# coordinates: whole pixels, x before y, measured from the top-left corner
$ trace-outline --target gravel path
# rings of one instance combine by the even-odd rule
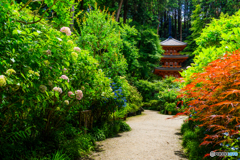
[[[94,152],[90,157],[90,159],[99,160],[187,160],[183,154],[181,144],[181,140],[180,129],[184,119],[188,117],[184,116],[181,116],[175,119],[165,119],[172,116],[168,115],[163,115],[156,111],[145,110],[141,115],[127,118],[127,122],[132,129],[131,131],[118,134],[115,138],[109,138],[103,141],[97,143],[99,147],[99,150]]]

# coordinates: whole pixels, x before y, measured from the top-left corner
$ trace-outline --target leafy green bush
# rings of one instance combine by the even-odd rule
[[[146,80],[140,80],[136,82],[135,85],[137,88],[137,89],[141,94],[143,98],[143,102],[147,102],[151,100],[153,100],[153,95],[152,97],[153,93],[154,95],[155,87],[153,83]]]
[[[187,130],[191,129],[189,127],[189,123],[186,123],[186,122],[182,124],[181,129],[181,134],[184,134]]]
[[[119,120],[114,120],[112,121],[108,121],[98,125],[101,131],[101,135],[102,133],[103,132],[106,138],[112,137],[116,135],[118,132],[119,134],[121,121]],[[94,129],[93,132],[94,134]],[[100,131],[99,132],[100,134]]]
[[[185,78],[185,82],[188,83],[191,81],[191,76],[195,73],[197,73],[204,72],[203,67],[207,66],[209,63],[228,53],[226,52],[231,52],[236,50],[240,48],[240,44],[238,43],[240,40],[240,24],[239,20],[240,16],[240,11],[238,11],[232,16],[225,15],[221,14],[220,19],[213,19],[209,25],[202,30],[201,36],[196,39],[196,42],[198,46],[196,50],[192,53],[196,55],[194,59],[194,64],[193,64],[188,68],[181,73],[182,77]]]
[[[65,154],[67,153],[63,153],[63,150],[59,150],[61,151],[57,151],[57,152],[53,154],[52,160],[70,160],[70,158]]]
[[[164,91],[160,91],[158,95],[157,93],[159,104],[160,107],[161,105],[161,110],[164,110],[160,113],[164,113],[165,110],[168,111],[172,111],[174,115],[175,114],[177,114],[175,113],[182,111],[180,110],[186,107],[184,107],[185,103],[178,103],[183,100],[181,98],[177,98],[178,94],[178,89],[165,89]]]
[[[156,110],[160,111],[163,107],[162,105],[161,107],[161,101],[157,100],[151,100],[148,102],[144,102],[143,108],[151,110]]]
[[[187,130],[183,135],[183,146],[186,147],[188,142],[191,141],[195,140],[197,137],[197,135],[191,130]]]
[[[169,111],[173,112],[171,111],[176,111],[176,105],[173,101],[173,103],[169,103],[167,102],[163,105],[165,106],[165,110]]]
[[[92,10],[84,15],[82,25],[77,19],[77,22],[79,25],[81,35],[78,36],[77,44],[82,48],[90,51],[90,54],[99,61],[99,66],[104,72],[107,76],[112,78],[119,75],[125,75],[127,67],[127,63],[125,58],[123,56],[122,52],[120,52],[122,48],[122,40],[120,36],[120,29],[117,22],[112,17],[112,15],[108,15],[107,10],[100,11],[96,4],[95,6],[96,10]]]
[[[159,94],[166,92],[169,92],[165,90],[168,89],[172,89],[177,91],[177,90],[180,86],[181,85],[177,82],[175,82],[173,81],[177,78],[172,77],[168,77],[168,78],[161,80],[154,80],[153,82],[145,80],[140,80],[135,82],[134,84],[137,88],[140,93],[142,94],[143,98],[143,102],[149,102],[151,100],[159,100]],[[157,92],[161,92],[161,93],[157,94],[155,93]]]
[[[200,146],[201,142],[204,137],[204,134],[211,132],[205,129],[207,128],[202,127],[198,127],[198,122],[194,122],[190,120],[188,121],[183,123],[181,127],[181,133],[183,134],[183,138],[182,145],[185,149],[187,155],[189,159],[190,160],[202,160],[203,155],[207,154],[205,153],[209,153],[213,150],[214,150],[212,145],[204,146]],[[213,157],[207,157],[204,159],[216,159],[216,157],[212,158]]]
[[[152,30],[148,28],[148,29],[142,30],[140,31],[141,37],[141,39],[138,44],[140,46],[139,49],[139,55],[140,55],[139,59],[139,63],[141,67],[138,71],[138,74],[140,75],[134,75],[140,78],[138,79],[148,79],[149,77],[149,75],[153,74],[152,71],[153,68],[158,66],[161,56],[162,58],[161,54],[165,52],[164,51],[161,46],[160,43],[159,36]]]
[[[131,128],[126,122],[122,121],[120,121],[120,130],[121,132],[130,131],[131,129]]]
[[[46,21],[42,20],[41,23],[27,24],[16,22],[20,16],[17,14],[9,14],[2,18],[4,25],[1,29],[0,38],[1,36],[0,51],[1,58],[0,69],[1,84],[0,87],[0,100],[2,103],[0,109],[0,122],[1,130],[0,137],[5,137],[5,139],[1,139],[0,143],[1,149],[0,154],[3,159],[8,156],[19,157],[25,159],[24,155],[30,154],[32,148],[37,146],[41,148],[40,143],[45,143],[47,147],[42,148],[40,155],[44,154],[48,147],[52,147],[52,151],[57,148],[60,140],[58,137],[62,134],[67,137],[75,135],[74,126],[69,126],[69,133],[65,132],[64,129],[68,120],[74,120],[80,111],[87,109],[95,102],[103,99],[101,95],[104,92],[107,98],[113,99],[111,88],[109,86],[110,80],[105,76],[103,72],[98,71],[98,61],[91,56],[88,51],[82,50],[74,43],[75,35],[71,33],[70,29],[66,27],[61,28],[61,32],[48,26]],[[24,9],[21,13],[21,19],[26,20],[33,18],[31,11]],[[19,6],[15,3],[8,6],[10,10],[13,9],[19,10]],[[27,146],[26,149],[17,145],[22,145]],[[36,140],[41,136],[41,141]],[[0,9],[4,11],[2,4]],[[77,120],[74,125],[77,125]]]
[[[92,134],[95,140],[97,141],[101,141],[106,139],[106,137],[104,133],[105,132],[100,129],[96,128],[93,129],[93,134]]]
[[[140,65],[138,59],[140,57],[139,52],[139,48],[136,47],[138,47],[137,44],[140,39],[140,35],[138,31],[138,30],[133,27],[131,27],[127,24],[122,24],[121,28],[120,26],[121,33],[121,37],[123,40],[123,46],[122,50],[123,54],[127,61],[128,67],[127,73],[128,73],[131,78],[132,75],[133,77],[136,72],[136,70],[140,68]]]
[[[74,139],[64,141],[64,142],[61,147],[62,147],[68,156],[72,159],[78,158],[83,156],[90,152],[90,151],[94,149],[95,143],[95,141],[93,137],[89,134],[83,135],[85,134],[79,134],[81,135],[77,135]]]

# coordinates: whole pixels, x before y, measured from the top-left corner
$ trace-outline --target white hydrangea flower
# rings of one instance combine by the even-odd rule
[[[6,77],[4,75],[0,75],[0,87],[7,85],[6,84]]]
[[[69,105],[69,101],[67,100],[66,100],[63,102],[67,105]]]
[[[8,69],[6,72],[6,74],[10,75],[11,74],[15,73],[17,72],[13,69]]]

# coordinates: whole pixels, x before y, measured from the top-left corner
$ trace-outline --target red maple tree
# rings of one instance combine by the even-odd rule
[[[205,72],[201,73],[197,73],[193,74],[191,83],[187,85],[181,89],[179,97],[190,98],[195,98],[188,103],[191,107],[185,109],[183,113],[179,113],[171,118],[174,118],[180,115],[190,115],[193,111],[195,112],[194,117],[196,118],[189,118],[189,120],[196,121],[200,122],[199,128],[203,126],[212,131],[209,135],[206,134],[203,141],[200,145],[206,145],[211,144],[216,145],[225,142],[231,143],[231,139],[224,139],[223,134],[227,132],[230,136],[234,136],[238,134],[238,128],[240,124],[240,83],[239,76],[240,78],[240,51],[238,50],[232,53],[228,53],[221,58],[209,63],[209,65],[205,67]],[[207,153],[204,157],[209,156]],[[177,81],[183,81],[181,79]]]

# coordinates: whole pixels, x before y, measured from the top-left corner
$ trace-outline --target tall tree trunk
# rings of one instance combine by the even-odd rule
[[[177,9],[175,9],[175,30],[174,35],[175,33],[175,39],[177,39]]]
[[[182,20],[180,19],[181,20],[180,27],[180,41],[182,41]]]
[[[184,18],[183,16],[184,20],[184,27],[183,25],[184,29],[183,27],[184,31],[186,28],[186,16],[187,10],[186,12],[187,8],[187,0],[185,0],[184,7]]]
[[[179,4],[178,9],[178,30],[179,34],[180,34],[180,32],[181,28],[180,30],[181,22],[181,0],[178,0],[178,6]],[[180,36],[181,35],[179,35],[179,36]],[[180,40],[180,37],[179,38]]]
[[[125,25],[126,22],[128,10],[128,0],[125,0],[124,3],[124,18],[123,22]]]
[[[83,10],[84,0],[81,0],[81,3],[80,10]]]
[[[72,24],[70,24],[71,31],[72,29],[73,31],[74,23],[74,9],[75,11],[74,6],[73,4],[71,11],[72,15]]]
[[[167,16],[167,11],[165,11],[164,14],[164,20],[163,33],[163,37],[167,37],[167,29],[165,32],[165,30],[167,27],[167,21],[168,23]]]
[[[115,2],[115,0],[113,0],[112,3],[112,8],[114,8]]]
[[[163,32],[163,15],[161,18],[161,23],[160,27],[161,25],[160,33],[160,37],[163,37],[162,30]]]
[[[159,21],[157,28],[157,35],[159,35],[159,29],[161,16],[160,12],[159,10],[158,19],[158,23]]]
[[[136,0],[134,0],[134,6],[132,7],[134,7],[133,20],[134,22],[136,19],[136,17],[137,13],[136,15],[137,11],[137,4]]]
[[[172,13],[171,20],[171,35],[173,38],[173,32],[174,34],[173,30],[174,32],[173,24],[174,20],[173,22],[173,15]]]
[[[120,0],[120,1],[117,13],[116,17],[116,21],[120,20],[119,19],[119,17],[122,5],[123,1],[124,0]]]

